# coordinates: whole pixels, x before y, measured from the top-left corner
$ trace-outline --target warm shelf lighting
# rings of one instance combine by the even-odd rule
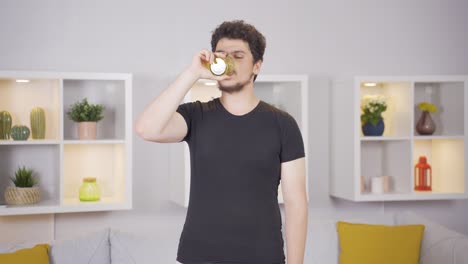
[[[369,87],[373,87],[377,86],[377,83],[367,82],[363,84],[365,85],[363,86]]]
[[[31,82],[29,80],[21,79],[17,79],[16,82],[19,83],[26,83]]]

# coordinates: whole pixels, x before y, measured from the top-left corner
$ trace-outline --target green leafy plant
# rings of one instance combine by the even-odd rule
[[[384,96],[380,95],[368,95],[363,97],[361,105],[362,112],[361,117],[362,126],[363,125],[367,123],[370,123],[375,126],[380,121],[378,120],[382,119],[382,114],[387,108],[386,98]]]
[[[103,110],[105,109],[104,105],[98,104],[89,104],[87,98],[81,100],[83,101],[79,101],[71,105],[70,109],[67,113],[69,118],[76,122],[97,122],[103,119]]]
[[[33,171],[30,169],[26,169],[24,165],[22,168],[20,167],[16,170],[15,175],[15,177],[10,177],[12,181],[16,187],[25,188],[33,187],[34,186],[38,184],[38,179],[33,176]]]
[[[437,108],[435,105],[427,102],[422,102],[418,104],[418,108],[422,111],[427,111],[433,113],[437,112],[438,109]]]

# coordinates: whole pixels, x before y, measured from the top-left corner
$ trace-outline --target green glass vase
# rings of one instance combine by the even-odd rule
[[[96,181],[96,178],[90,177],[86,178],[83,178],[83,182],[79,190],[79,197],[80,201],[99,201],[100,199],[100,189]]]

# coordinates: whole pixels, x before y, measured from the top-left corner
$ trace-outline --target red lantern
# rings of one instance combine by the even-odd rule
[[[414,178],[414,182],[415,186],[414,189],[420,191],[432,191],[432,171],[431,167],[427,162],[427,160],[425,156],[420,156],[419,158],[419,162],[415,165]]]

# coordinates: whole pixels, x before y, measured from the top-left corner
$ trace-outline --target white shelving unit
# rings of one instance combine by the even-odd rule
[[[308,148],[308,77],[305,75],[259,75],[254,84],[255,93],[258,98],[279,108],[286,111],[294,117],[300,128],[304,141],[306,156],[307,158]],[[170,160],[171,196],[171,200],[184,207],[188,207],[190,188],[190,152],[187,144],[184,142],[170,144]],[[198,100],[205,102],[221,96],[221,92],[217,87],[215,81],[205,80],[199,80],[185,96],[184,102],[190,102]],[[283,203],[281,183],[278,190],[278,202]],[[308,192],[308,177],[306,177],[306,183],[307,197],[309,197]],[[306,171],[308,172],[308,160],[306,157]]]
[[[4,204],[4,192],[7,186],[12,186],[10,179],[18,167],[23,165],[33,170],[38,178],[41,191],[41,202],[36,204],[0,207],[0,215],[19,215],[132,209],[132,75],[124,73],[92,73],[0,71],[0,110],[7,110],[12,116],[12,126],[22,124],[30,128],[29,114],[31,109],[36,106],[44,108],[46,116],[46,139],[34,139],[30,136],[27,141],[0,140],[0,202]],[[90,104],[104,104],[104,118],[97,123],[97,138],[93,140],[79,140],[77,134],[77,124],[68,118],[66,113],[71,105],[86,97]],[[101,200],[94,202],[81,202],[78,197],[83,177],[96,177],[101,191]],[[30,81],[22,84],[16,81],[25,79]]]
[[[332,86],[331,107],[331,164],[330,195],[336,197],[354,201],[385,201],[418,200],[468,199],[468,181],[465,166],[468,160],[465,154],[467,149],[468,109],[465,105],[468,101],[468,76],[359,76],[351,80],[336,80]],[[385,129],[382,136],[364,136],[361,129],[361,100],[364,95],[378,95],[387,97],[387,109],[383,114]],[[431,114],[436,124],[435,134],[428,136],[418,134],[415,128],[421,112],[416,105],[424,101],[436,104],[439,112]],[[414,191],[414,168],[420,156],[426,156],[433,173],[432,191]],[[376,194],[370,191],[371,177],[391,176],[390,193]],[[364,176],[365,190],[361,193],[361,176]],[[375,87],[367,87],[364,83],[376,83]]]

